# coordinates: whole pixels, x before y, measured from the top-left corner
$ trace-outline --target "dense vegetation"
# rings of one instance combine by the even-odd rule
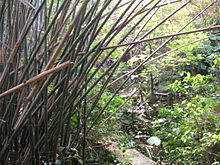
[[[60,0],[56,1],[52,0],[1,0],[0,5],[0,132],[0,164],[128,164],[106,149],[109,142],[117,142],[121,151],[127,148],[136,148],[159,164],[172,164],[189,165],[199,164],[216,165],[220,163],[220,24],[219,1],[205,0],[194,0],[190,1],[180,0],[169,1],[155,0]]]

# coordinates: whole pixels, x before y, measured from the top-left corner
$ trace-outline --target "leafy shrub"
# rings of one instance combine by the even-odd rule
[[[174,104],[172,108],[163,108],[159,110],[158,118],[155,122],[157,129],[155,135],[162,139],[162,147],[164,148],[164,152],[160,153],[162,157],[163,161],[171,163],[180,164],[210,164],[219,161],[219,157],[215,155],[220,153],[213,152],[220,146],[220,137],[218,133],[220,132],[220,123],[219,112],[216,111],[216,107],[220,106],[218,99],[216,95],[219,91],[214,82],[210,82],[210,76],[206,76],[200,75],[191,76],[189,72],[187,75],[182,81],[176,81],[169,86],[171,86],[171,90],[180,96],[183,96],[184,100],[179,103]]]

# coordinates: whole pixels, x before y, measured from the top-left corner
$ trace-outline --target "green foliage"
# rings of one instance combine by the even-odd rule
[[[190,72],[184,72],[183,70],[182,75],[186,74],[186,77],[183,78],[183,80],[177,80],[169,85],[171,90],[172,91],[180,96],[185,96],[183,97],[191,98],[196,95],[199,94],[203,95],[208,94],[212,94],[213,90],[215,90],[214,85],[215,87],[215,84],[210,82],[211,79],[209,75],[202,75],[198,74],[194,76],[191,76]],[[205,89],[207,90],[204,90]],[[209,89],[211,90],[208,90]]]
[[[157,126],[159,130],[156,134],[158,136],[163,140],[162,145],[165,151],[164,155],[162,156],[165,161],[173,162],[181,162],[181,164],[199,164],[202,162],[214,161],[209,159],[209,157],[206,157],[206,153],[213,156],[211,152],[211,148],[220,143],[217,133],[219,130],[219,126],[220,122],[219,117],[216,116],[216,112],[212,109],[215,105],[212,100],[204,100],[204,98],[197,97],[192,99],[192,101],[187,103],[183,101],[180,105],[175,105],[173,109],[164,108],[160,110],[159,116],[164,120],[158,121]]]
[[[217,154],[212,151],[220,145],[219,137],[218,133],[220,130],[220,123],[219,112],[216,111],[216,108],[220,106],[220,102],[216,96],[219,92],[219,88],[216,88],[215,82],[211,82],[209,76],[205,76],[199,75],[192,76],[188,71],[185,78],[181,81],[176,81],[169,86],[171,86],[171,90],[180,96],[184,99],[181,103],[174,104],[172,108],[164,108],[160,109],[158,116],[158,120],[154,121],[158,131],[154,134],[162,140],[162,147],[164,148],[164,152],[161,155],[164,162],[187,164],[196,164],[212,162],[219,161],[219,158],[214,155]]]

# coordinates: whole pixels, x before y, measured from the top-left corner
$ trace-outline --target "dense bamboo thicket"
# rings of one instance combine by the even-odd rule
[[[112,97],[100,111],[94,120],[90,117],[97,105],[103,93],[110,85],[112,78],[120,63],[134,47],[148,37],[156,29],[175,14],[190,3],[190,1],[181,1],[175,0],[168,3],[161,0],[141,1],[133,0],[127,1],[117,0],[29,0],[0,0],[0,47],[0,158],[1,164],[26,164],[55,163],[57,159],[58,146],[67,146],[70,148],[81,148],[83,160],[85,164],[86,138],[90,133],[96,123],[108,105],[129,77],[125,81],[115,92]],[[178,3],[179,7],[174,11],[164,17],[156,26],[144,31],[153,15],[162,7],[172,3]],[[121,55],[109,65],[107,69],[100,76],[96,74],[109,59],[119,46],[123,46]],[[147,62],[167,43],[177,34],[165,37],[171,37],[154,51],[151,55],[147,56],[145,61],[129,73],[130,75]],[[109,47],[116,37],[123,32],[123,36],[118,43],[115,43],[116,47]],[[114,21],[104,34],[103,29],[108,22],[113,19]],[[101,84],[98,88],[99,89],[95,96],[91,96],[90,92],[97,87],[97,84]],[[77,124],[73,125],[71,121],[72,116],[77,117]],[[136,36],[131,39],[130,36],[135,30],[139,30]],[[188,24],[181,29],[176,29],[179,34]],[[211,29],[218,29],[218,26]],[[201,30],[211,30],[209,28]]]

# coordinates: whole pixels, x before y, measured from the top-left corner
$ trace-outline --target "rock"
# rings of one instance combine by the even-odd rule
[[[113,143],[108,144],[106,148],[109,152],[112,152],[115,156],[116,154],[117,159],[123,162],[128,162],[132,165],[157,165],[157,163],[152,160],[148,158],[144,155],[135,149],[126,149],[124,153],[123,151],[118,148],[118,144],[113,142]]]
[[[124,154],[126,155],[124,156],[128,158],[125,158],[131,161],[131,165],[157,165],[157,163],[143,155],[143,154],[134,149],[127,149]]]

